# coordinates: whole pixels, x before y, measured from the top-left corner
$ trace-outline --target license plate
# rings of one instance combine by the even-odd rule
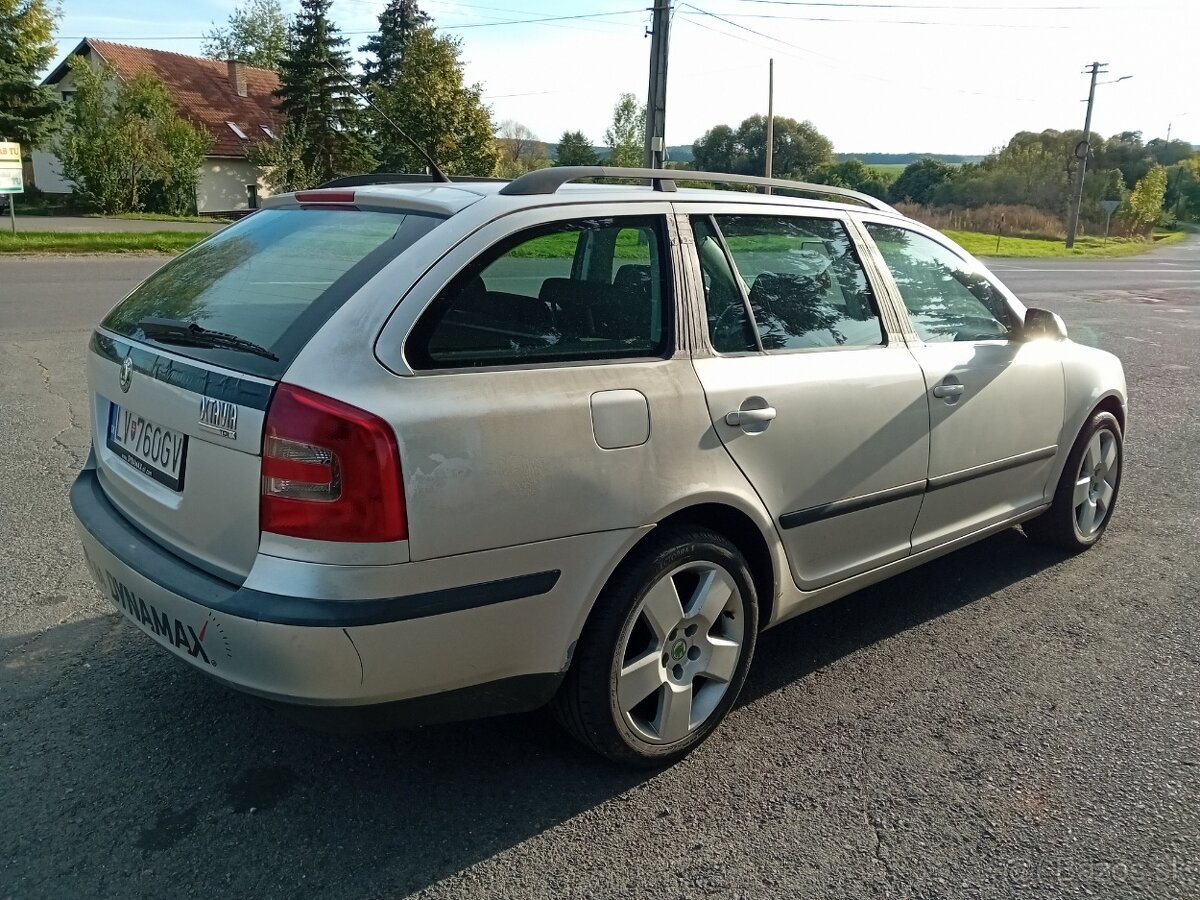
[[[159,425],[115,403],[111,403],[106,442],[109,449],[134,469],[175,491],[182,490],[188,436]]]

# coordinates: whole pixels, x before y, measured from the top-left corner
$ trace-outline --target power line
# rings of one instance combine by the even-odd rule
[[[499,21],[450,24],[437,24],[436,28],[443,31],[514,25],[537,24],[576,20],[598,19],[632,15],[644,15],[645,10],[640,8],[627,10],[521,19],[514,19]],[[119,40],[154,40],[158,41],[181,40],[204,40],[207,35],[165,35],[117,34],[107,36],[106,39]],[[376,34],[378,29],[339,31],[342,36],[359,36]],[[55,40],[81,40],[88,36],[57,35]]]
[[[1043,11],[1081,11],[1103,9],[1107,7],[1089,5],[1041,5],[1017,6],[1006,4],[991,6],[966,7],[959,4],[925,4],[862,2],[832,2],[832,0],[740,0],[746,2],[795,7],[856,8],[873,9],[910,9],[976,12]]]
[[[948,27],[1026,29],[1034,28],[1039,30],[1056,29],[1065,29],[1069,26],[1026,23],[964,22],[902,19],[870,20],[859,18],[842,18],[815,16],[797,16],[777,14],[753,13],[724,13],[728,18],[739,18],[834,23],[848,23],[873,26],[885,25],[943,26]]]
[[[871,74],[860,66],[848,65],[842,60],[781,39],[733,21],[689,3],[682,3],[690,8],[704,15],[794,51],[798,51],[817,60],[819,64],[839,70],[854,78],[894,84],[896,79]],[[936,93],[953,93],[993,99],[1015,100],[1021,102],[1039,102],[1031,98],[992,95],[981,92],[910,82],[910,86]],[[693,17],[687,17],[684,21],[721,35],[799,58],[796,54],[733,34],[707,25]]]

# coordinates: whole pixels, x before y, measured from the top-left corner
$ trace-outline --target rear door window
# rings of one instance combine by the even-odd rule
[[[837,219],[775,215],[716,215],[715,220],[747,292],[747,299],[763,350],[770,352],[802,349],[873,346],[883,344],[883,334],[876,302],[846,227]],[[737,305],[725,301],[731,315],[737,315]]]
[[[492,247],[455,278],[418,321],[405,350],[410,365],[417,369],[472,367],[635,358],[665,355],[669,347],[670,295],[662,217],[579,218],[522,231]]]
[[[305,209],[262,210],[216,234],[156,272],[107,316],[102,326],[132,339],[148,340],[140,324],[153,319],[173,320],[228,334],[263,347],[278,359],[224,348],[166,344],[172,351],[265,377],[278,378],[297,353],[338,306],[388,262],[443,220],[439,217],[390,211]]]

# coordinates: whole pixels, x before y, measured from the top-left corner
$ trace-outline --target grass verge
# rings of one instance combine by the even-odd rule
[[[83,213],[84,217],[89,218],[115,219],[137,221],[185,222],[190,223],[223,224],[230,223],[233,219],[210,216],[194,215],[183,215],[179,216],[155,213],[138,212],[109,215],[98,213]]]
[[[27,231],[15,233],[0,232],[0,254],[95,253],[150,252],[174,253],[186,250],[209,235],[201,232],[48,232]]]
[[[1052,240],[1001,236],[997,245],[997,236],[983,233],[955,231],[950,230],[943,232],[969,252],[978,256],[1020,258],[1114,258],[1136,255],[1148,251],[1154,247],[1177,242],[1186,237],[1186,233],[1181,231],[1164,233],[1156,236],[1155,241],[1134,240],[1118,237],[1109,239],[1105,245],[1102,237],[1084,236],[1077,238],[1074,249],[1068,250],[1062,240]]]

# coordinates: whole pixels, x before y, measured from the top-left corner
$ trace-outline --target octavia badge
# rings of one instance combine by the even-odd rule
[[[128,355],[124,360],[121,365],[119,377],[119,384],[122,392],[128,392],[130,387],[133,370],[132,356]]]

